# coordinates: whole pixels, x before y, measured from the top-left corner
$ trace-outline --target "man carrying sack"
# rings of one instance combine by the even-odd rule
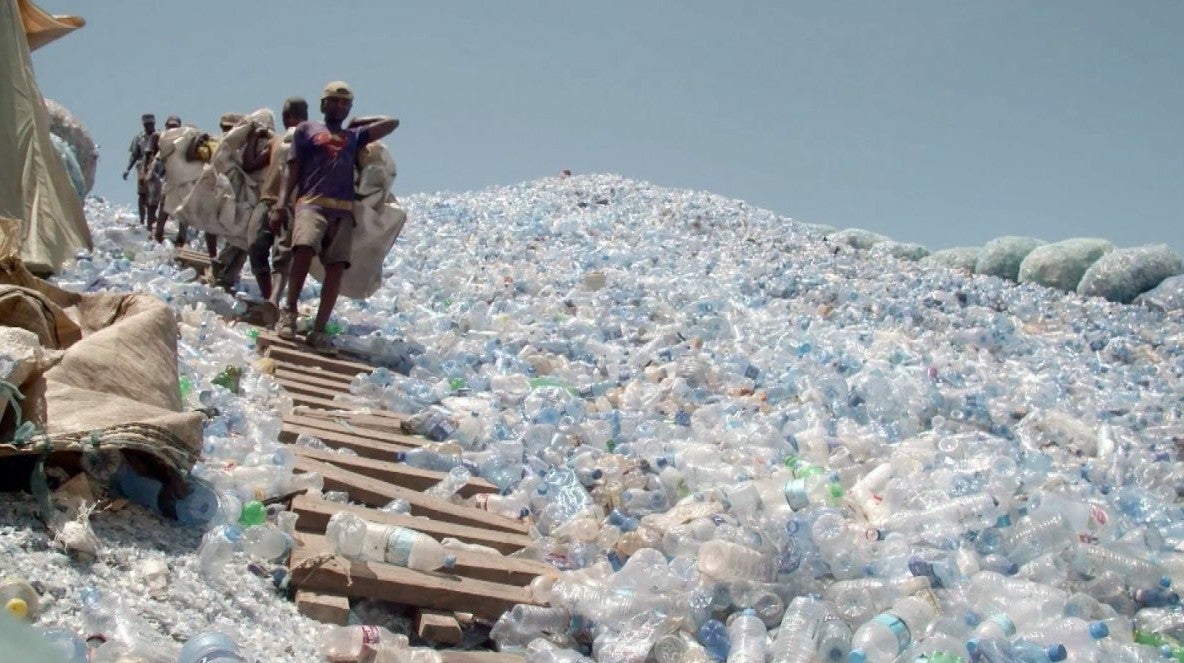
[[[279,199],[268,216],[272,233],[278,233],[288,221],[288,204],[294,197],[295,203],[291,223],[292,258],[287,306],[280,314],[276,330],[281,339],[293,340],[296,335],[297,308],[301,291],[314,257],[318,257],[325,269],[318,310],[307,343],[317,352],[334,355],[335,351],[325,330],[338,296],[344,271],[349,265],[353,227],[355,164],[360,150],[371,142],[382,139],[398,127],[398,119],[379,116],[356,118],[345,128],[343,123],[352,109],[354,96],[347,82],[335,81],[325,87],[320,101],[325,122],[305,121],[296,128]]]

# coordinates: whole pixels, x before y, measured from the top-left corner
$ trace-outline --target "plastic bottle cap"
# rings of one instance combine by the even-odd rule
[[[1166,589],[1171,587],[1172,582],[1172,578],[1166,575],[1162,576],[1159,582],[1160,586]]]
[[[405,462],[407,456],[406,452],[399,451],[394,453],[394,462]]]
[[[246,503],[243,507],[238,521],[240,525],[247,526],[251,526],[260,525],[266,522],[266,507],[259,501],[253,500]]]
[[[6,602],[5,609],[12,615],[18,618],[23,619],[27,618],[28,614],[28,606],[25,600],[18,598],[12,598]]]
[[[1065,660],[1067,657],[1067,651],[1063,644],[1059,644],[1047,648],[1046,653],[1050,661],[1054,663]]]
[[[848,663],[866,663],[867,657],[866,653],[862,650],[857,649],[850,652],[847,659]]]
[[[443,563],[443,568],[452,568],[456,565],[457,559],[455,555],[449,554],[444,556]]]
[[[978,648],[978,639],[972,639],[966,642],[966,646],[967,652],[973,656]]]
[[[1100,621],[1092,621],[1089,625],[1089,630],[1090,636],[1094,639],[1100,639],[1109,636],[1109,629],[1107,623]]]

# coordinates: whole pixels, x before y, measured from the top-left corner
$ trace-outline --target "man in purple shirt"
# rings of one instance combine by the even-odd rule
[[[319,257],[325,272],[318,311],[307,342],[316,351],[332,355],[334,350],[325,330],[338,296],[344,271],[349,267],[352,234],[355,222],[353,215],[355,167],[358,152],[369,143],[381,139],[397,128],[399,120],[380,116],[354,118],[346,128],[342,125],[352,109],[353,92],[345,82],[333,81],[325,87],[320,101],[324,122],[306,121],[296,127],[279,197],[269,216],[269,224],[273,232],[278,232],[286,222],[291,222],[292,258],[286,308],[280,314],[276,329],[280,338],[295,339],[298,300],[314,256]],[[294,200],[294,211],[289,221],[288,205]]]

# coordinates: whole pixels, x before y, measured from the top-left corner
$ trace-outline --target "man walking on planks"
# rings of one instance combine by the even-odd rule
[[[355,165],[359,151],[369,143],[381,139],[397,128],[399,120],[381,116],[356,118],[343,128],[343,123],[352,109],[354,95],[347,82],[335,81],[325,87],[321,99],[324,122],[306,121],[296,127],[279,197],[269,216],[271,231],[278,234],[286,222],[291,222],[292,258],[286,308],[280,314],[276,329],[281,339],[294,340],[296,333],[296,320],[299,297],[314,256],[320,258],[325,272],[317,314],[306,342],[316,351],[325,354],[336,354],[325,329],[338,296],[344,271],[349,267],[354,220],[353,216]],[[294,213],[289,220],[288,206],[295,197]]]

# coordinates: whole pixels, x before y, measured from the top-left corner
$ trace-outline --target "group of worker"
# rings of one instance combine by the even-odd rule
[[[238,127],[245,127],[247,137],[235,156],[243,174],[258,190],[258,202],[246,222],[247,249],[224,241],[220,251],[218,235],[206,232],[206,248],[212,260],[209,282],[231,290],[244,264],[248,261],[280,338],[297,339],[297,302],[315,256],[324,268],[319,308],[305,342],[319,353],[334,354],[333,346],[325,330],[339,294],[344,271],[349,268],[354,226],[355,174],[360,152],[367,144],[382,139],[397,128],[399,120],[383,116],[355,117],[346,125],[355,97],[349,85],[338,80],[325,86],[319,101],[324,121],[309,121],[307,101],[298,97],[288,98],[282,108],[283,133],[272,130],[269,112],[262,118],[227,112],[220,119],[221,137],[201,133],[189,138],[184,155],[166,154],[152,114],[142,116],[143,131],[133,139],[124,179],[136,168],[138,220],[159,242],[163,242],[165,222],[183,203],[175,198],[192,195],[192,182],[184,191],[172,185],[168,164],[209,161],[219,141]],[[188,235],[185,219],[180,218],[175,244],[183,246]],[[181,119],[174,115],[166,119],[166,143],[169,129],[182,129]]]

